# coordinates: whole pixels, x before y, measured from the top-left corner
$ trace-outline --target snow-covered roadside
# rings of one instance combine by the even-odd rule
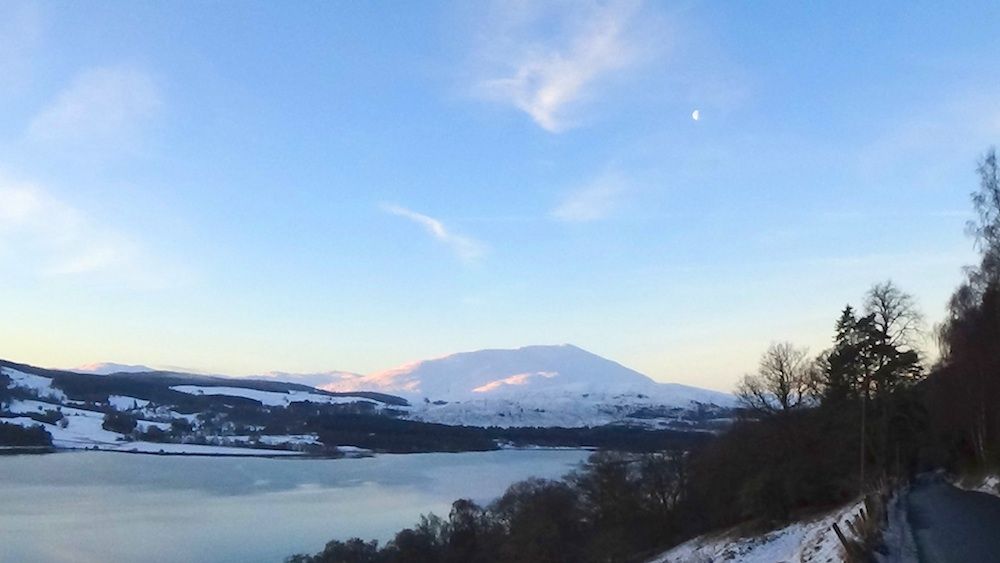
[[[952,483],[958,487],[967,490],[981,492],[1000,497],[1000,475],[994,474],[987,474],[986,476],[976,480],[958,479]]]
[[[897,491],[890,500],[887,507],[887,525],[882,534],[882,542],[884,549],[878,550],[874,553],[875,560],[879,563],[909,563],[920,560],[909,518],[907,507],[907,500],[908,488],[904,488]]]
[[[738,537],[731,533],[694,538],[652,559],[649,563],[708,563],[738,561],[742,563],[833,563],[844,561],[843,549],[831,526],[836,522],[845,534],[851,534],[846,522],[853,518],[864,505],[858,501],[819,518],[804,522],[798,522],[760,536]]]

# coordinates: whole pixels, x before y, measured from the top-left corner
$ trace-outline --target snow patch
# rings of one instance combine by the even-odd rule
[[[505,378],[487,383],[487,384],[477,387],[472,390],[475,393],[488,393],[504,389],[504,388],[514,386],[523,386],[531,383],[538,378],[551,378],[558,377],[560,374],[553,372],[539,372],[535,373],[530,373],[518,374]]]
[[[127,396],[110,395],[108,400],[108,404],[118,411],[125,411],[137,409],[145,409],[150,403],[150,401]]]
[[[996,496],[1000,496],[1000,476],[996,475],[990,475],[984,479],[982,483],[976,488],[977,491],[987,493]]]

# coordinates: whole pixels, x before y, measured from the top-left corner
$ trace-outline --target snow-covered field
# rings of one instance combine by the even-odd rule
[[[125,411],[137,409],[142,409],[146,407],[150,404],[150,401],[126,396],[111,395],[108,402],[114,409],[121,411]]]
[[[65,401],[67,398],[61,390],[52,386],[52,380],[49,378],[21,372],[16,370],[9,369],[5,369],[4,372],[11,380],[10,387],[19,387],[35,391],[41,397],[48,398],[53,401]]]
[[[863,505],[860,501],[810,521],[798,522],[761,536],[743,537],[727,534],[694,538],[653,559],[648,563],[705,563],[728,562],[753,563],[832,563],[844,561],[843,550],[831,526],[837,522],[845,534],[850,534],[846,521],[854,517]]]
[[[51,434],[54,447],[62,449],[95,449],[105,451],[200,455],[280,456],[303,455],[298,451],[241,447],[236,442],[232,446],[218,445],[159,443],[126,440],[124,435],[103,428],[105,413],[82,408],[82,403],[69,401],[63,392],[53,386],[51,378],[26,373],[6,368],[3,372],[11,378],[10,386],[31,390],[44,400],[11,400],[6,406],[6,411],[14,416],[0,418],[1,422],[26,426],[41,426]],[[108,402],[109,406],[121,411],[132,411],[142,416],[153,414],[168,419],[181,418],[193,422],[193,415],[181,415],[165,408],[151,409],[149,401],[132,397],[111,395]],[[258,444],[269,445],[315,443],[315,436],[266,436],[258,440]],[[137,429],[146,433],[152,426],[168,432],[171,428],[171,423],[138,418]],[[29,417],[15,415],[44,414],[49,411],[60,411],[64,418],[55,424],[37,421]],[[303,393],[300,395],[324,396]]]
[[[54,447],[65,449],[96,449],[106,451],[214,455],[284,456],[289,455],[302,455],[297,451],[260,449],[192,444],[157,443],[140,441],[125,441],[124,435],[103,429],[104,413],[69,407],[61,407],[67,425],[42,423],[25,416],[0,419],[3,422],[25,426],[41,425],[52,435]],[[15,414],[40,413],[58,408],[58,405],[38,401],[24,400],[11,401],[8,411]],[[139,429],[144,431],[153,425],[165,430],[170,430],[170,424],[151,421],[141,420],[137,422]]]
[[[287,393],[279,392],[264,391],[239,387],[215,386],[177,385],[170,388],[176,391],[194,395],[218,395],[240,397],[256,400],[267,406],[286,406],[291,403],[308,401],[313,403],[334,404],[347,404],[359,402],[377,403],[375,401],[359,397],[323,395],[304,391],[291,391]]]

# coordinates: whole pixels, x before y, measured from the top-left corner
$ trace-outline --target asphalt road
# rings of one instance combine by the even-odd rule
[[[941,480],[924,480],[913,487],[908,497],[910,522],[922,563],[1000,563],[1000,498],[983,493],[961,490]]]

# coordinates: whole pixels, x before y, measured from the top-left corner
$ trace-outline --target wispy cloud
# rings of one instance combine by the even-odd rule
[[[36,141],[78,144],[123,144],[131,141],[141,125],[156,113],[162,105],[160,93],[155,81],[146,73],[138,69],[125,67],[100,67],[85,70],[79,73],[72,82],[31,120],[27,132],[29,139]]]
[[[953,180],[953,169],[957,163],[970,171],[972,158],[997,140],[1000,132],[1000,90],[991,84],[975,92],[951,91],[928,104],[913,106],[907,106],[878,125],[877,132],[870,142],[855,147],[859,171],[867,177],[890,176],[893,182],[900,182],[901,175],[906,174],[911,185],[937,186]]]
[[[394,204],[384,204],[380,207],[385,212],[392,215],[405,218],[419,225],[435,239],[445,244],[462,260],[471,261],[481,257],[485,251],[484,245],[473,239],[453,232],[446,228],[442,222],[434,218]]]
[[[550,216],[558,221],[571,222],[586,222],[599,220],[605,218],[619,206],[626,191],[624,180],[615,175],[604,175],[593,182],[571,193],[557,206],[551,211]]]
[[[119,283],[149,288],[172,284],[180,270],[164,268],[145,255],[141,244],[131,237],[99,221],[40,186],[30,183],[15,181],[0,175],[0,254],[3,258],[2,264],[10,267],[12,272],[47,278],[88,275],[105,277]]]
[[[501,77],[492,77],[482,81],[478,86],[484,97],[509,103],[527,113],[540,126],[549,132],[559,132],[572,126],[571,108],[592,96],[592,91],[599,80],[636,62],[642,50],[636,41],[629,35],[630,25],[639,7],[635,1],[614,1],[609,3],[575,4],[560,6],[557,14],[549,14],[545,10],[525,11],[525,6],[514,3],[511,9],[517,12],[516,17],[508,17],[513,23],[499,22],[495,43],[500,45],[498,56],[507,57],[502,63]],[[548,33],[537,33],[536,28],[555,19],[556,33],[552,33],[548,26],[543,26]]]

